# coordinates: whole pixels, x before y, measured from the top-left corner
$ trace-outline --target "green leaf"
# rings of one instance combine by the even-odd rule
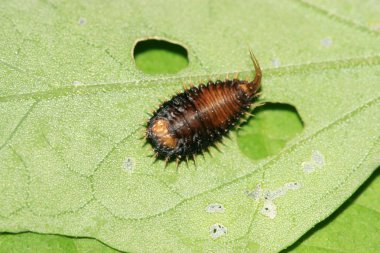
[[[379,33],[346,17],[330,15],[320,7],[301,2],[215,3],[202,1],[184,5],[177,1],[157,3],[138,1],[102,3],[3,1],[0,5],[4,15],[0,17],[0,45],[3,50],[0,59],[1,90],[0,95],[0,230],[10,232],[31,231],[93,237],[119,250],[152,252],[221,250],[230,251],[278,251],[290,245],[316,224],[332,213],[366,180],[379,164],[379,113],[380,92],[377,86],[380,80]],[[221,148],[222,153],[212,150],[212,155],[197,159],[197,167],[182,163],[177,172],[171,163],[165,171],[163,162],[152,163],[151,148],[140,139],[145,130],[139,126],[147,120],[143,109],[155,108],[159,97],[169,97],[186,82],[196,82],[225,77],[227,73],[239,72],[241,78],[252,73],[247,44],[252,47],[264,70],[262,101],[290,104],[296,108],[305,126],[303,132],[292,139],[280,152],[260,161],[253,161],[240,151],[234,131]],[[135,41],[153,37],[175,42],[188,48],[189,67],[177,74],[155,76],[144,74],[136,68],[132,54]],[[211,204],[222,204],[221,212],[210,213]],[[267,193],[272,200],[265,200],[261,193]],[[212,234],[215,227],[220,233]]]
[[[367,252],[378,252],[380,248],[380,244],[378,237],[380,230],[380,201],[378,197],[380,193],[380,171],[378,168],[371,178],[343,205],[331,216],[301,238],[304,239],[293,246],[292,249],[286,252],[302,253],[303,252]]]
[[[0,234],[0,252],[31,253],[38,252],[42,253],[46,252],[65,253],[86,253],[84,252],[115,253],[119,251],[114,250],[95,240],[86,238],[79,238],[75,239],[63,236],[53,235],[45,235],[33,233],[21,233],[19,234]]]
[[[380,247],[377,237],[379,233],[380,221],[379,213],[380,209],[380,201],[378,197],[380,193],[380,170],[378,169],[364,185],[332,215],[310,231],[301,238],[302,240],[284,252],[353,252],[376,252]],[[0,234],[0,252],[37,252],[44,252],[45,248],[47,252],[117,252],[95,240],[81,238],[77,239],[62,236],[34,234],[30,233],[23,233],[19,234]],[[346,227],[350,227],[349,232]]]

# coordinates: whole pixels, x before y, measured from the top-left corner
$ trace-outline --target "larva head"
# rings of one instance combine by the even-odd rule
[[[155,149],[155,151],[159,153],[159,155],[163,156],[167,155],[162,153],[170,153],[170,150],[172,150],[176,148],[177,144],[177,140],[171,130],[169,122],[166,118],[152,117],[148,124],[147,131],[147,137],[148,141],[152,144]]]

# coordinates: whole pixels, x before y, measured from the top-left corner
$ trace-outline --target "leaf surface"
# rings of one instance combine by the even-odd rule
[[[239,251],[278,251],[290,245],[317,223],[332,213],[367,179],[379,164],[380,79],[379,34],[368,28],[333,17],[297,1],[279,1],[229,3],[194,1],[185,5],[178,1],[149,2],[141,1],[116,1],[111,4],[95,1],[90,3],[60,2],[3,1],[0,6],[4,14],[0,18],[0,45],[3,49],[0,58],[1,87],[0,92],[0,230],[10,232],[31,231],[93,237],[115,248],[126,251],[151,252],[216,250]],[[262,101],[292,104],[298,111],[304,124],[304,131],[287,144],[279,153],[259,161],[251,160],[239,150],[234,132],[220,151],[211,151],[212,155],[197,159],[197,166],[181,164],[177,172],[171,163],[165,171],[163,162],[152,163],[151,150],[140,138],[145,130],[141,126],[147,119],[144,108],[155,107],[160,96],[169,97],[187,81],[197,82],[226,77],[227,73],[239,72],[241,76],[250,75],[252,69],[246,44],[252,47],[264,70]],[[149,37],[165,38],[185,46],[189,54],[189,67],[174,75],[147,75],[137,69],[131,56],[136,41]],[[210,213],[208,208],[215,203],[223,205],[223,212]],[[214,225],[220,225],[227,233],[215,238]]]

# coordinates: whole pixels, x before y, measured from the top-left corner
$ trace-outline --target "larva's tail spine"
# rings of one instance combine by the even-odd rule
[[[262,72],[258,61],[253,52],[252,49],[249,49],[250,54],[252,62],[254,66],[255,72],[255,77],[252,81],[248,83],[250,93],[253,94],[255,94],[259,89],[261,85]]]

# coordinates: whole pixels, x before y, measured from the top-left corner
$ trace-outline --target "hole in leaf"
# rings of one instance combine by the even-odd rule
[[[180,45],[176,44],[163,40],[149,39],[150,40],[139,41],[136,45],[133,53],[135,61],[137,68],[146,73],[151,74],[171,74],[176,73],[183,69],[187,67],[189,62],[188,57],[188,53],[186,49]]]
[[[303,127],[302,121],[295,107],[288,104],[268,103],[263,106],[257,108],[252,112],[255,116],[248,121],[238,132],[238,144],[242,152],[249,157],[255,160],[261,159],[278,153],[285,145],[289,141],[302,131]]]

